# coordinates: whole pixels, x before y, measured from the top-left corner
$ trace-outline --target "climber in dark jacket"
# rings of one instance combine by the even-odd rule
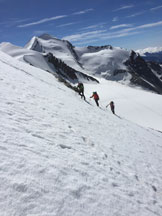
[[[113,101],[111,101],[106,107],[106,108],[110,105],[111,110],[114,115],[115,113],[115,106]]]
[[[77,90],[79,94],[81,97],[82,98],[84,98],[84,101],[86,99],[84,93],[84,87],[83,83],[78,83],[77,88]]]

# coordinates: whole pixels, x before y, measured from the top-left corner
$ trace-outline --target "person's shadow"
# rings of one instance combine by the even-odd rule
[[[121,119],[123,119],[121,117],[116,114],[114,114],[115,116]]]
[[[85,99],[84,101],[88,104],[92,106],[92,104],[88,101]]]

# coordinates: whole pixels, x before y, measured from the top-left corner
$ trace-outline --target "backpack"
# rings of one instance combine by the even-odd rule
[[[111,108],[112,107],[114,106],[114,102],[112,100],[110,103]]]
[[[93,92],[94,99],[99,100],[99,96],[98,96],[97,92]]]
[[[79,83],[78,86],[79,89],[83,89],[83,83]]]

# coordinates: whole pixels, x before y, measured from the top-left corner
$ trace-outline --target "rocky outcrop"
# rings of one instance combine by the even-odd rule
[[[93,52],[99,51],[104,49],[108,49],[112,50],[114,48],[110,45],[107,45],[103,46],[90,46],[86,47],[89,48],[87,49]]]
[[[157,70],[160,75],[162,73],[162,69],[161,68],[158,64],[152,63],[151,62],[147,63],[139,54],[136,54],[133,50],[130,55],[130,57],[125,63],[125,64],[128,68],[129,73],[133,76],[132,77],[130,81],[134,84],[140,85],[141,86],[145,88],[147,88],[160,94],[162,94],[162,82],[158,76],[156,74]],[[152,71],[153,67],[155,71],[154,72]]]
[[[100,82],[96,79],[92,77],[81,72],[77,71],[74,69],[70,67],[61,60],[55,57],[52,53],[48,53],[45,57],[49,63],[50,63],[54,66],[55,70],[55,71],[57,74],[59,76],[66,80],[67,80],[73,83],[77,83],[81,80],[93,82],[99,83]]]

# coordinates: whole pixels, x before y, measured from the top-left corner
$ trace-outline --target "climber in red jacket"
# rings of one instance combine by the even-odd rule
[[[99,102],[99,97],[97,93],[98,92],[93,92],[92,96],[89,98],[92,98],[93,97],[95,101],[97,106],[99,106],[98,100]]]

